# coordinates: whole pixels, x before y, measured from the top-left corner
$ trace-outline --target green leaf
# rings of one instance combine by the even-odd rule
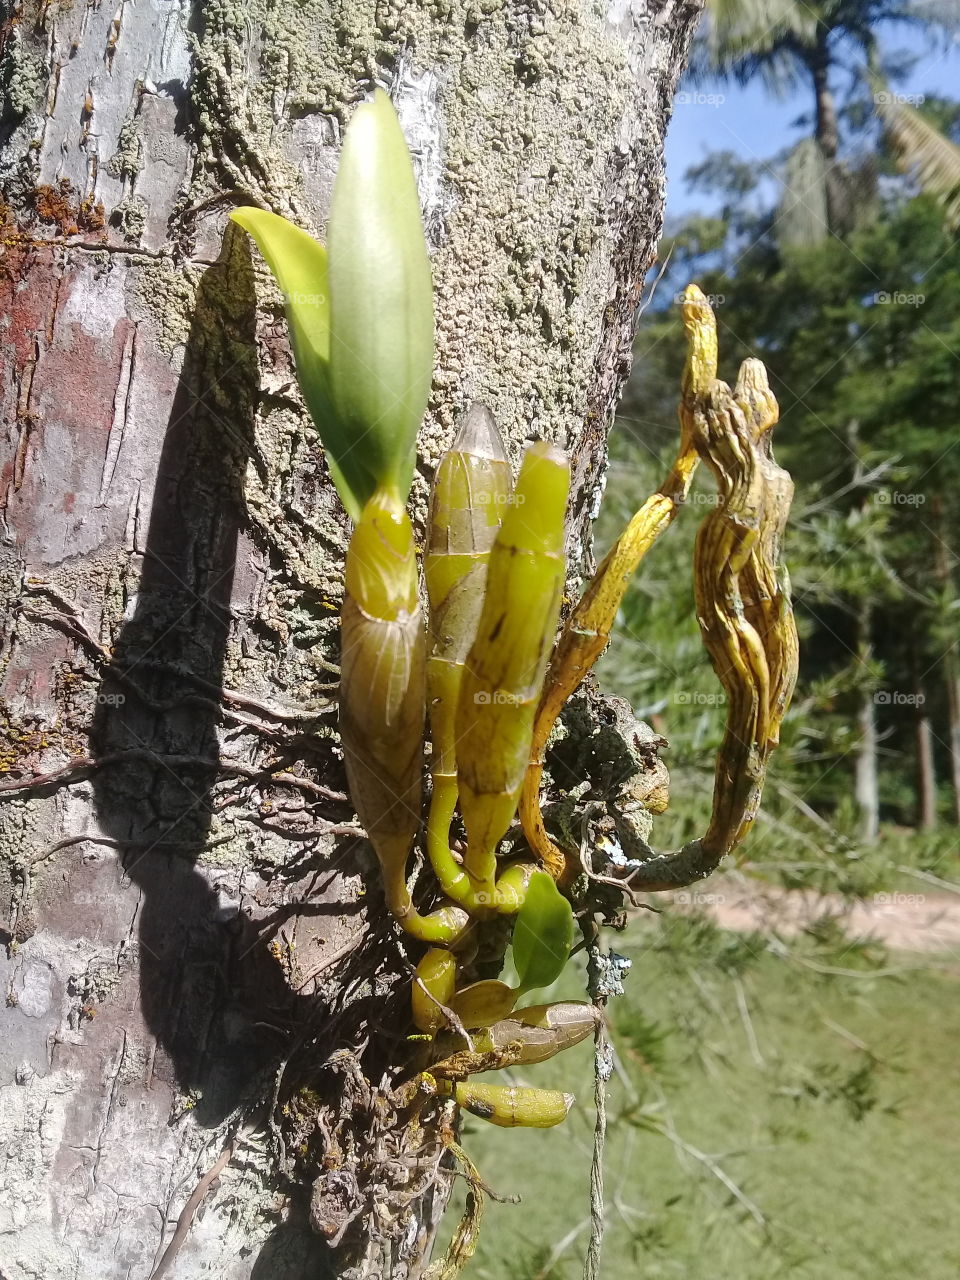
[[[559,892],[551,876],[543,872],[536,872],[531,878],[524,901],[517,915],[512,942],[514,962],[519,980],[519,990],[526,991],[551,985],[561,973],[569,957],[573,942],[574,930],[573,914],[569,903]]]
[[[347,129],[335,183],[328,232],[330,263],[331,323],[330,387],[336,413],[370,471],[406,501],[413,474],[417,434],[427,405],[433,373],[434,337],[432,281],[412,163],[394,108],[386,94],[377,89],[372,101],[358,106]]]
[[[331,475],[347,511],[356,521],[367,497],[376,486],[376,479],[367,467],[364,452],[354,448],[354,442],[333,409],[329,383],[330,331],[330,296],[327,249],[307,233],[282,216],[256,208],[235,209],[229,216],[252,236],[283,292],[299,385],[324,446]]]

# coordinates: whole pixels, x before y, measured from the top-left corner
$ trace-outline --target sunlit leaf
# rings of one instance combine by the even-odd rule
[[[261,209],[243,208],[230,216],[253,236],[283,291],[300,386],[325,448],[333,479],[346,509],[355,521],[376,488],[387,488],[405,503],[412,479],[417,435],[429,398],[434,352],[432,281],[411,159],[391,101],[378,89],[373,100],[358,107],[348,125],[334,188],[327,249],[287,219]]]
[[[330,329],[330,295],[327,252],[324,246],[289,220],[266,210],[248,207],[232,211],[231,218],[251,235],[273,273],[283,294],[300,389],[324,445],[331,474],[346,509],[354,519],[359,518],[364,496],[376,486],[364,452],[353,447],[354,443],[332,407],[329,382]]]
[[[347,130],[335,184],[328,232],[331,298],[331,395],[343,428],[356,442],[355,451],[364,454],[364,465],[406,500],[413,474],[416,436],[428,402],[433,370],[434,338],[432,283],[412,162],[394,109],[387,95],[378,89],[372,101],[358,106]]]
[[[518,913],[513,936],[513,957],[519,980],[519,990],[526,991],[551,985],[561,973],[569,957],[573,942],[574,930],[573,914],[569,903],[560,893],[552,877],[543,871],[532,876],[523,905]]]

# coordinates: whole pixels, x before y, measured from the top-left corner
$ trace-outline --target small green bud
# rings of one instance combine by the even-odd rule
[[[355,451],[364,455],[366,468],[385,486],[394,488],[405,502],[412,480],[417,435],[428,401],[433,374],[434,326],[431,273],[422,224],[420,205],[411,159],[395,111],[387,94],[377,89],[372,100],[357,107],[346,132],[334,189],[328,234],[330,260],[331,328],[330,386],[334,408],[345,432],[355,440]]]
[[[431,275],[411,159],[390,98],[378,89],[372,101],[358,107],[347,129],[333,193],[327,249],[284,217],[249,207],[233,211],[230,217],[252,235],[283,291],[300,387],[323,443],[334,482],[349,514],[355,521],[374,492],[381,487],[406,502],[412,478],[417,435],[429,398],[434,356],[434,329]]]

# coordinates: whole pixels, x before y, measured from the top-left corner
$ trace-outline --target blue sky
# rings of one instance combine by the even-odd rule
[[[666,161],[668,184],[666,213],[668,220],[693,211],[709,211],[717,202],[700,192],[689,193],[683,180],[683,173],[711,151],[730,150],[760,165],[810,131],[795,123],[802,114],[812,112],[811,94],[803,92],[781,102],[771,95],[759,80],[744,88],[726,82],[695,87],[684,83],[676,101],[666,141]],[[947,97],[960,97],[960,39],[946,51],[931,51],[917,33],[892,29],[882,32],[881,43],[886,52],[910,51],[919,58],[910,74],[893,86],[897,92],[911,95],[934,93]],[[846,90],[845,79],[836,85],[842,97]]]

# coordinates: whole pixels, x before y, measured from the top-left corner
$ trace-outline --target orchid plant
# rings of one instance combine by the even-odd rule
[[[713,817],[706,835],[676,853],[657,855],[630,868],[629,885],[651,891],[679,887],[709,873],[744,837],[756,812],[765,770],[795,683],[798,647],[780,546],[793,488],[768,449],[777,410],[761,364],[747,360],[733,390],[717,379],[717,329],[707,299],[691,284],[681,303],[688,353],[681,386],[679,455],[660,489],[636,513],[557,634],[565,578],[564,527],[570,480],[569,460],[558,447],[542,441],[527,447],[515,482],[495,421],[484,405],[472,405],[436,470],[423,561],[428,610],[422,606],[415,536],[407,510],[419,431],[430,393],[434,359],[433,289],[412,162],[390,99],[380,90],[356,109],[344,137],[325,245],[272,211],[242,207],[230,216],[253,237],[282,290],[300,389],[324,445],[330,472],[353,527],[346,560],[341,626],[340,731],[352,800],[379,862],[387,906],[404,932],[425,946],[411,989],[412,1023],[432,1047],[430,1066],[417,1078],[415,1092],[444,1096],[498,1125],[547,1127],[562,1121],[574,1099],[558,1091],[470,1083],[471,1075],[503,1066],[542,1061],[595,1031],[601,1012],[590,1003],[565,1002],[517,1007],[528,992],[552,985],[570,957],[575,927],[567,890],[578,871],[576,851],[559,847],[548,833],[539,804],[546,748],[559,713],[607,645],[625,588],[644,555],[677,515],[701,459],[716,476],[720,500],[701,526],[694,568],[698,616],[705,644],[728,696],[728,725],[716,767]],[[467,981],[478,928],[497,917],[512,917],[516,987],[498,980]],[[423,851],[434,873],[429,911],[413,905],[407,871],[423,825],[424,751],[429,737],[431,785]],[[501,845],[519,816],[528,852],[504,856]],[[466,841],[454,839],[458,808]]]

